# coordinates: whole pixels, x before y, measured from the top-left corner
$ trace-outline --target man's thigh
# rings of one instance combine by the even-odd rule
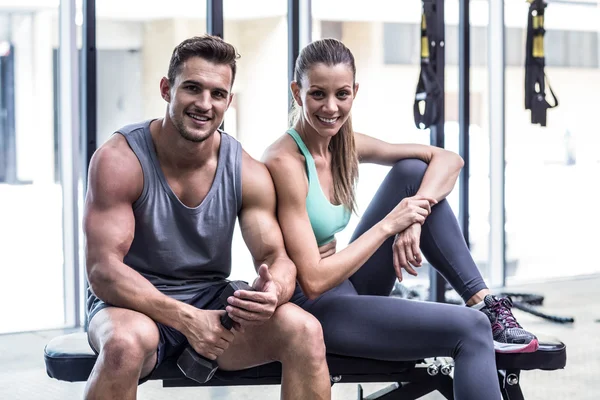
[[[141,377],[145,377],[152,372],[162,359],[164,353],[157,324],[145,315],[132,310],[110,306],[100,307],[93,315],[88,328],[88,340],[93,350],[99,354],[105,350],[110,352],[111,345],[113,353],[119,353],[126,360],[138,360],[142,364]]]
[[[282,349],[288,348],[292,340],[308,326],[319,326],[319,334],[321,334],[319,322],[310,314],[295,304],[287,303],[278,307],[270,320],[259,326],[245,328],[245,332],[235,332],[235,338],[228,348],[218,359],[219,367],[224,370],[240,370],[280,360]]]

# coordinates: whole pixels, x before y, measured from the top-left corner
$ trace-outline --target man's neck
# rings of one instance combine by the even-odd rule
[[[150,128],[153,141],[155,145],[157,156],[161,165],[166,168],[175,168],[179,170],[196,170],[202,168],[213,159],[218,157],[218,151],[221,139],[221,135],[216,131],[205,140],[197,143],[187,140],[180,135],[172,124],[165,119],[152,121]]]

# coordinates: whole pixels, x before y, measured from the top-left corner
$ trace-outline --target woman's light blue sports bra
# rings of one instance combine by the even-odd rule
[[[287,132],[295,141],[306,160],[306,166],[309,185],[306,201],[307,212],[309,217],[312,228],[319,246],[325,245],[334,239],[334,235],[346,227],[350,218],[350,211],[343,205],[332,205],[325,195],[320,185],[314,159],[298,133],[295,129],[289,129]]]

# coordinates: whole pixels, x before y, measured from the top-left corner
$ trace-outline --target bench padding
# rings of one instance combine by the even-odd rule
[[[80,382],[87,380],[96,360],[96,355],[89,346],[86,332],[79,332],[53,338],[46,346],[44,355],[47,372],[50,377],[63,381]],[[396,362],[328,355],[328,361],[331,377],[341,377],[341,382],[391,382],[414,367],[419,362]],[[552,370],[564,368],[566,364],[566,349],[564,344],[557,340],[546,338],[541,340],[540,348],[536,353],[522,354],[497,354],[497,368],[501,370],[530,370],[537,369]],[[218,371],[213,379],[207,384],[208,386],[278,384],[281,376],[281,368],[279,363],[272,363],[240,371]],[[196,385],[182,374],[176,364],[176,359],[168,359],[154,372],[150,379],[155,380],[163,380],[166,386],[182,386],[186,380],[191,385]],[[173,381],[171,385],[167,381]]]

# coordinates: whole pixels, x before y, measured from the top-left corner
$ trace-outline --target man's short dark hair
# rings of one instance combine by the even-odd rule
[[[168,71],[168,79],[171,86],[174,85],[176,76],[181,72],[181,68],[185,61],[192,57],[199,57],[207,61],[217,64],[230,65],[232,72],[232,86],[235,79],[236,71],[236,60],[240,57],[236,50],[233,46],[217,36],[206,35],[189,38],[185,40],[175,47],[172,54]]]

